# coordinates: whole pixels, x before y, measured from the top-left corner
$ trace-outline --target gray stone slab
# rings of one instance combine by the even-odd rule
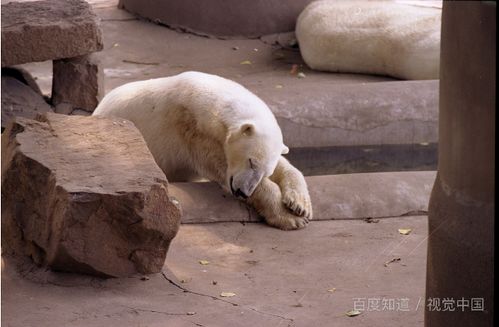
[[[2,5],[1,16],[1,40],[2,56],[1,63],[2,67],[32,62],[68,58],[84,55],[101,50],[103,46],[101,33],[97,23],[97,17],[93,12],[91,6],[84,0],[55,0],[45,1],[19,2],[13,2]]]
[[[397,217],[412,214],[421,214],[427,212],[430,193],[436,176],[434,171],[427,172],[405,172],[375,173],[315,176],[306,177],[314,211],[314,220],[379,218],[384,217]],[[248,222],[259,221],[259,217],[253,209],[222,190],[216,183],[172,183],[169,188],[171,195],[178,199],[181,205],[183,213],[182,223],[229,222],[233,221]]]
[[[261,88],[255,91],[269,106],[274,113],[283,132],[285,142],[290,148],[368,145],[434,143],[438,141],[438,80],[428,81],[405,81],[347,84],[337,84],[325,87],[318,85],[306,87],[296,83],[280,91],[273,88]]]

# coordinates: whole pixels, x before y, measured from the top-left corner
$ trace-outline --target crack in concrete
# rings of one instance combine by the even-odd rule
[[[212,295],[192,291],[180,285],[169,278],[168,278],[164,272],[161,272],[162,276],[171,284],[180,289],[184,292],[199,296],[206,297],[233,305],[234,306],[239,306],[250,310],[260,314],[271,316],[284,320],[288,321],[288,327],[294,325],[294,319],[282,316],[277,314],[261,311],[255,308],[248,306],[241,305],[237,303],[222,299]]]
[[[157,313],[160,314],[176,316],[188,316],[192,314],[187,313],[177,313],[161,311],[146,309],[137,308],[133,307],[123,306],[124,307],[131,310],[135,311],[136,313],[141,312]]]

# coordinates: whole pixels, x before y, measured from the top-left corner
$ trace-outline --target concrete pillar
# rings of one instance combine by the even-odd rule
[[[425,326],[492,326],[493,312],[494,217],[495,139],[496,5],[494,1],[445,1],[443,6],[440,85],[439,148],[438,174],[431,196],[429,208],[429,227]],[[444,301],[448,310],[451,306],[455,311],[444,311]],[[483,298],[483,308],[479,307]]]

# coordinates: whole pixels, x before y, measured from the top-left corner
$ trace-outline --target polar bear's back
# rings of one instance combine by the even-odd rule
[[[280,130],[274,116],[268,107],[261,99],[239,84],[230,80],[214,75],[197,72],[186,72],[173,76],[129,83],[116,88],[106,95],[95,110],[94,115],[121,117],[132,121],[144,134],[151,130],[151,122],[164,125],[156,128],[168,128],[168,123],[183,110],[188,110],[198,122],[203,122],[207,124],[211,121],[215,121],[229,127],[242,122],[249,122],[258,124],[261,130]]]
[[[313,69],[337,72],[379,74],[409,79],[425,79],[438,78],[440,37],[440,23],[441,9],[391,2],[369,1],[323,1],[312,2],[298,17],[296,32],[301,52],[306,63]]]

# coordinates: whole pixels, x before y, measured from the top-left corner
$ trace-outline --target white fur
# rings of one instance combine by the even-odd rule
[[[333,72],[387,75],[403,79],[437,79],[439,75],[441,9],[434,6],[426,6],[420,0],[420,4],[385,1],[362,1],[358,0],[342,1],[321,0],[313,2],[304,9],[297,21],[296,34],[302,56],[307,65],[313,69]]]
[[[292,229],[304,227],[312,217],[312,210],[306,184],[303,175],[280,155],[287,153],[288,149],[284,144],[281,131],[273,114],[264,102],[252,93],[237,83],[217,76],[196,72],[186,72],[175,76],[130,83],[116,88],[106,95],[94,112],[94,115],[121,117],[132,121],[141,132],[153,156],[170,181],[183,181],[205,178],[220,183],[227,191],[231,190],[235,195],[250,196],[247,200],[271,225],[284,229]]]

